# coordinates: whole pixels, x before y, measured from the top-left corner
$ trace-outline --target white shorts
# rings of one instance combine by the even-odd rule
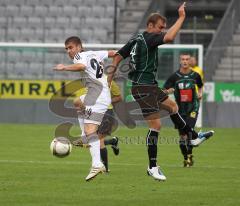
[[[88,123],[100,125],[102,121],[103,117],[109,106],[111,102],[111,99],[107,98],[101,98],[101,97],[97,99],[95,104],[88,107],[92,108],[91,109],[91,114],[88,116],[84,118],[84,123]],[[79,97],[82,103],[84,104],[84,101],[86,94],[84,94]]]

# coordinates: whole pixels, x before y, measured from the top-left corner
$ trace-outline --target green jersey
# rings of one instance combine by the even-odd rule
[[[182,115],[189,115],[193,112],[198,113],[199,107],[199,101],[197,97],[196,84],[198,88],[202,88],[203,84],[202,80],[199,74],[193,71],[187,74],[184,74],[179,71],[177,71],[168,78],[164,85],[164,88],[169,89],[169,88],[173,88],[175,89],[174,93],[175,99],[178,105],[179,109],[179,113]]]
[[[118,53],[120,55],[125,59],[125,58],[130,57],[130,66],[131,70],[128,75],[129,79],[133,82],[137,84],[155,84],[157,83],[156,78],[157,69],[158,65],[158,46],[165,43],[163,41],[165,33],[161,33],[157,34],[153,33],[149,33],[145,31],[145,32],[137,34],[137,35],[129,40],[128,43],[119,50]]]

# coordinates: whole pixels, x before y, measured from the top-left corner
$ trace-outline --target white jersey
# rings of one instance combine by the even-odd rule
[[[103,105],[103,107],[107,106],[107,107],[111,104],[111,99],[110,90],[108,86],[107,77],[104,73],[103,70],[103,63],[104,59],[108,58],[108,51],[88,51],[86,52],[80,52],[75,55],[73,61],[74,64],[80,63],[84,65],[85,65],[85,70],[81,72],[81,78],[83,81],[88,90],[84,103],[87,106],[99,105]]]

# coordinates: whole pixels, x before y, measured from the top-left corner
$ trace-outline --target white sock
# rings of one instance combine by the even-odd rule
[[[81,135],[82,137],[85,136],[84,127],[84,119],[81,118],[79,114],[78,119],[81,130],[82,134]]]
[[[99,136],[91,136],[91,138],[89,140],[89,144],[91,147],[89,148],[92,159],[92,167],[101,167],[103,165],[101,161],[100,154],[100,141],[98,137]]]

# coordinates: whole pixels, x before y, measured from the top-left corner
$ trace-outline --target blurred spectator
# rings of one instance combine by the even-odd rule
[[[203,70],[203,69],[198,66],[197,63],[196,57],[192,56],[191,55],[190,62],[190,66],[191,66],[193,71],[198,73],[200,76],[203,82],[204,77]]]

